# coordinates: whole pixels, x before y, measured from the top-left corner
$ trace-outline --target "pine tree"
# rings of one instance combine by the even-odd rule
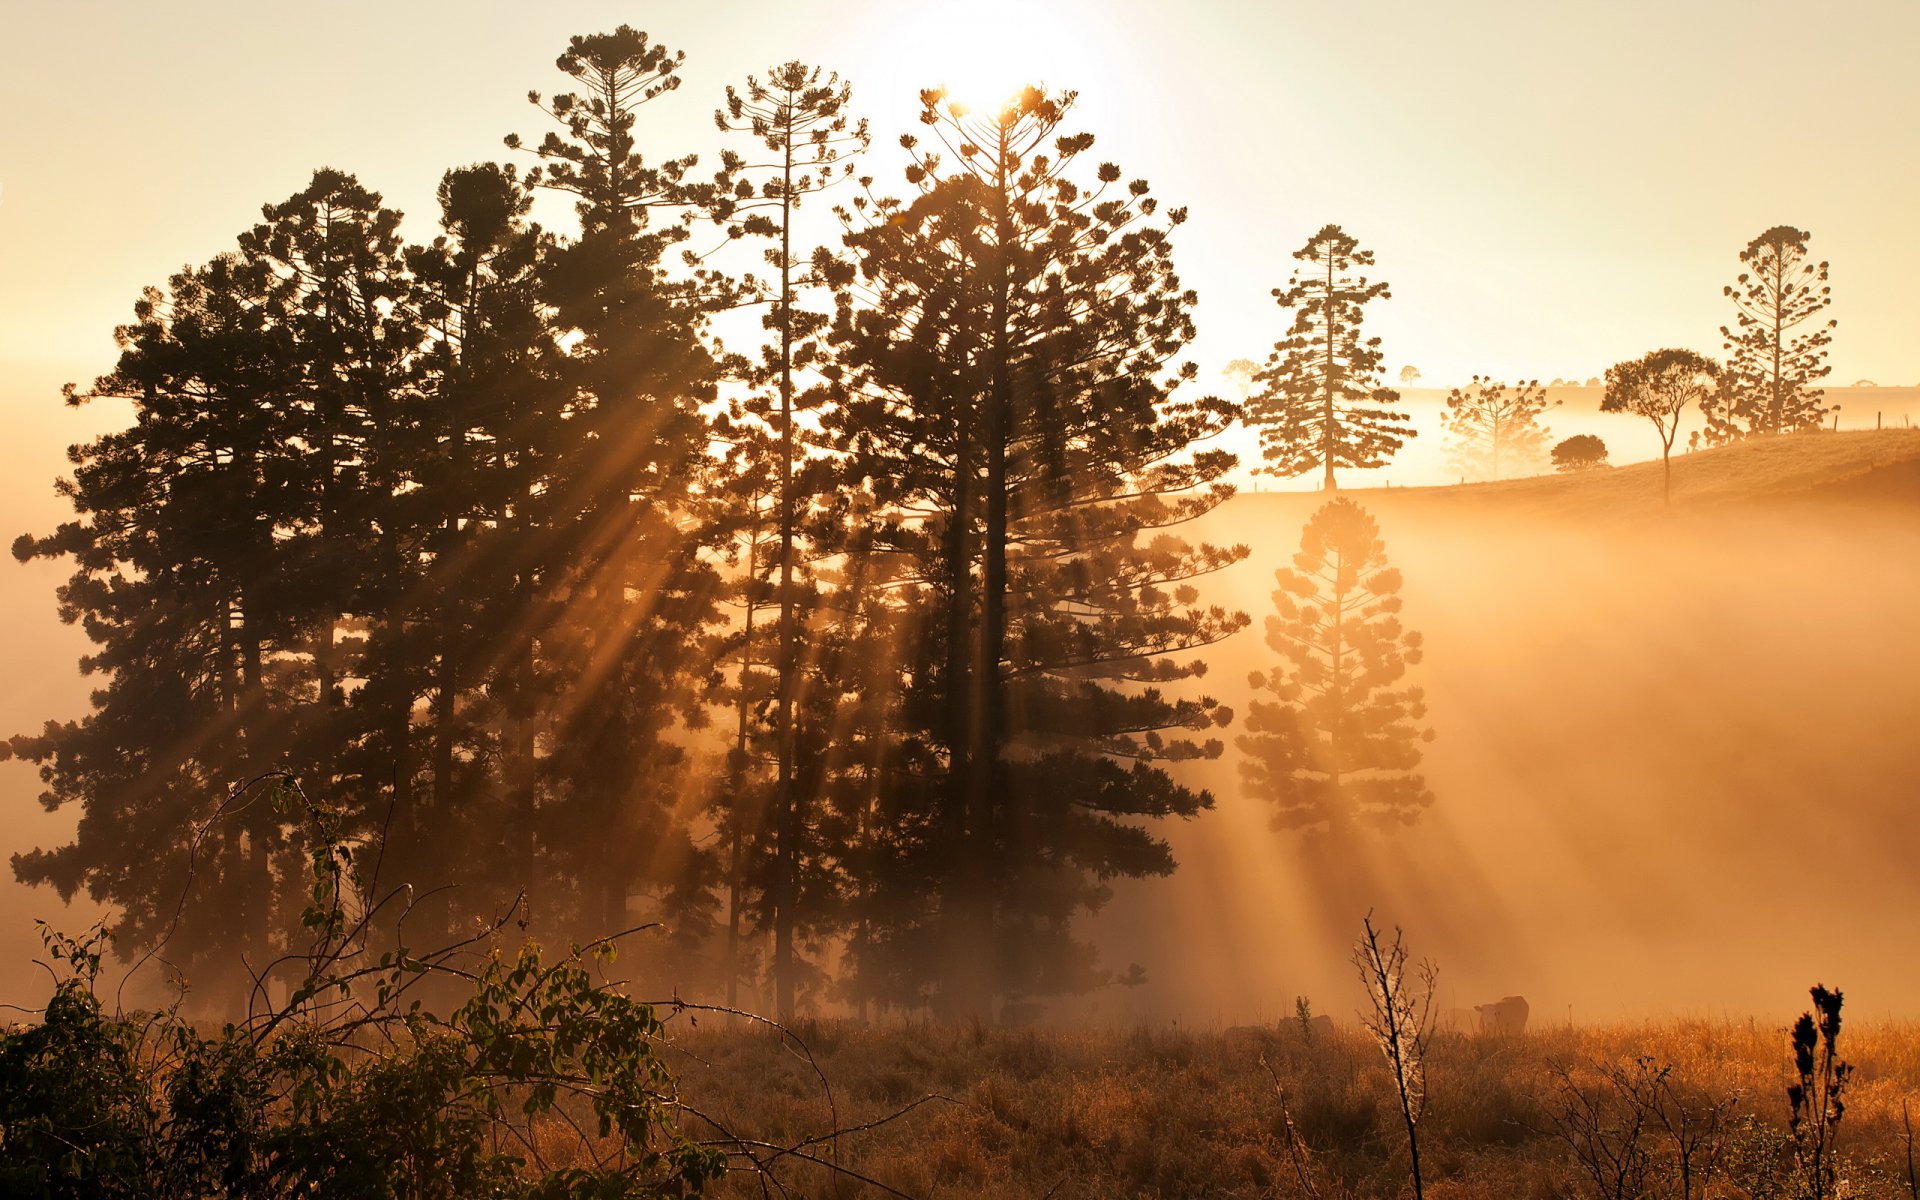
[[[1404,413],[1392,411],[1399,394],[1381,383],[1380,339],[1362,337],[1365,304],[1391,295],[1387,284],[1354,272],[1374,264],[1373,256],[1336,225],[1327,225],[1293,255],[1302,262],[1286,288],[1272,292],[1281,307],[1294,310],[1293,324],[1255,380],[1258,388],[1247,404],[1247,420],[1259,429],[1266,466],[1259,470],[1285,479],[1321,468],[1326,490],[1335,489],[1335,467],[1368,468],[1383,465],[1414,432]]]
[[[702,406],[714,399],[717,365],[701,337],[715,300],[698,279],[676,279],[664,268],[664,254],[687,237],[691,156],[651,162],[639,152],[635,128],[639,108],[678,88],[681,57],[625,25],[611,33],[574,38],[557,63],[581,90],[532,101],[559,124],[535,150],[543,161],[532,182],[575,195],[581,232],[543,258],[539,289],[556,340],[568,347],[550,366],[559,419],[547,425],[549,471],[527,503],[541,555],[533,611],[524,616],[541,692],[538,826],[543,886],[552,888],[553,915],[597,934],[627,926],[632,893],[642,889],[674,913],[676,929],[691,937],[710,920],[711,861],[694,845],[680,800],[688,759],[676,730],[705,722],[722,586],[710,553],[728,533],[696,511],[716,469]]]
[[[772,69],[764,83],[750,75],[744,94],[729,86],[726,108],[714,115],[720,130],[750,132],[772,156],[770,161],[756,164],[731,154],[725,164],[736,189],[715,214],[719,220],[738,219],[737,232],[777,239],[779,246],[766,252],[778,282],[775,302],[764,323],[777,340],[768,348],[755,382],[776,387],[775,404],[756,406],[755,415],[777,437],[776,668],[774,819],[775,851],[771,901],[774,929],[775,1011],[784,1018],[793,1014],[797,884],[804,813],[795,788],[794,710],[801,677],[798,638],[800,619],[798,521],[801,502],[794,479],[801,451],[796,424],[796,367],[804,367],[817,356],[813,340],[826,323],[824,316],[795,309],[795,286],[819,282],[793,247],[794,212],[806,196],[850,175],[852,156],[867,148],[866,122],[853,123],[846,113],[852,90],[835,76],[795,61]],[[766,173],[758,190],[748,173]]]
[[[301,498],[283,399],[297,384],[291,341],[268,300],[275,280],[261,260],[227,254],[144,292],[133,323],[118,330],[123,348],[116,369],[84,392],[68,387],[69,404],[114,397],[133,403],[136,422],[73,450],[74,474],[61,484],[77,514],[50,536],[18,538],[12,550],[19,559],[73,557],[76,571],[61,593],[61,618],[82,625],[97,649],[81,661],[82,672],[101,677],[87,716],[10,740],[14,754],[40,765],[45,807],[81,809],[71,844],[20,854],[13,866],[21,882],[52,885],[67,900],[80,890],[118,910],[122,948],[151,946],[179,922],[168,956],[190,975],[212,975],[216,952],[243,948],[265,963],[286,912],[279,884],[293,851],[285,818],[260,804],[211,822],[221,797],[251,774],[271,769],[291,755],[297,732],[292,697],[301,686],[291,653],[305,647],[300,599],[281,584],[295,552],[273,529],[293,517]]]
[[[1469,387],[1450,390],[1442,423],[1453,439],[1449,447],[1449,467],[1468,480],[1498,480],[1506,476],[1537,471],[1544,463],[1547,432],[1538,419],[1549,405],[1545,390],[1537,381],[1524,382],[1510,389],[1507,384],[1475,375]]]
[[[1738,257],[1745,270],[1723,291],[1736,308],[1736,326],[1720,328],[1728,355],[1721,391],[1704,399],[1707,444],[1721,444],[1755,434],[1781,433],[1820,427],[1824,415],[1835,410],[1822,405],[1824,393],[1814,385],[1830,372],[1825,360],[1836,322],[1831,320],[1800,333],[1793,332],[1830,306],[1829,263],[1808,261],[1808,233],[1784,224],[1765,231],[1748,244]]]
[[[1273,826],[1347,835],[1364,824],[1388,826],[1413,822],[1434,797],[1416,770],[1432,730],[1418,725],[1426,713],[1422,690],[1398,686],[1408,667],[1421,661],[1421,635],[1401,628],[1400,572],[1389,567],[1376,521],[1358,504],[1343,496],[1320,507],[1307,523],[1292,567],[1276,570],[1275,615],[1266,619],[1266,643],[1284,658],[1281,667],[1250,674],[1251,686],[1276,698],[1251,703],[1245,733],[1237,738],[1245,793],[1274,804]]]
[[[930,91],[922,97],[932,150],[910,137],[912,203],[881,202],[871,224],[849,236],[858,270],[846,279],[834,337],[841,404],[828,418],[844,449],[849,486],[870,496],[849,566],[858,587],[884,589],[881,608],[856,595],[839,607],[868,613],[870,643],[889,645],[893,700],[866,695],[855,710],[898,720],[897,732],[869,731],[870,761],[847,766],[887,825],[859,840],[872,876],[860,882],[861,926],[850,948],[859,987],[899,1003],[933,983],[947,1012],[986,1015],[993,997],[1076,990],[1101,978],[1089,952],[1071,937],[1071,916],[1104,903],[1108,876],[1165,874],[1173,865],[1164,842],[1134,818],[1193,814],[1211,798],[1175,783],[1163,763],[1219,753],[1219,742],[1195,737],[1227,717],[1213,699],[1172,699],[1155,685],[1198,675],[1203,664],[1169,658],[1229,636],[1246,618],[1200,605],[1189,580],[1246,552],[1191,545],[1158,530],[1198,516],[1229,494],[1218,481],[1232,457],[1195,446],[1222,431],[1236,410],[1218,399],[1176,400],[1172,391],[1195,371],[1173,361],[1191,335],[1192,294],[1181,287],[1149,187],[1102,163],[1089,187],[1072,178],[1092,135],[1058,133],[1073,98],[1031,90],[1000,112],[975,115]]]
[[[1671,503],[1671,478],[1670,455],[1684,411],[1689,404],[1706,405],[1715,395],[1722,375],[1718,364],[1690,350],[1664,349],[1609,367],[1601,409],[1605,412],[1627,412],[1650,420],[1660,438],[1663,455],[1663,502]]]

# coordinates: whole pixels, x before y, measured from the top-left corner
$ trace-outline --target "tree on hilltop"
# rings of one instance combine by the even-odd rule
[[[1556,444],[1550,453],[1556,470],[1563,473],[1573,473],[1609,467],[1608,454],[1604,441],[1595,435],[1582,434],[1572,436]]]
[[[1663,501],[1671,503],[1670,455],[1684,410],[1690,404],[1701,404],[1713,396],[1720,382],[1720,368],[1712,360],[1686,349],[1656,350],[1638,359],[1618,363],[1607,370],[1606,389],[1601,408],[1602,412],[1627,412],[1648,419],[1656,429],[1662,443]]]
[[[1388,284],[1356,272],[1374,264],[1373,255],[1336,225],[1327,225],[1293,255],[1300,263],[1287,287],[1272,292],[1281,307],[1294,310],[1294,322],[1254,381],[1259,389],[1247,400],[1247,421],[1259,429],[1267,474],[1291,478],[1319,468],[1327,491],[1336,489],[1336,467],[1369,468],[1383,465],[1415,431],[1404,413],[1392,411],[1399,394],[1381,383],[1380,339],[1363,337],[1364,305],[1390,295]]]
[[[1512,386],[1475,375],[1468,387],[1452,389],[1447,398],[1443,424],[1452,438],[1449,449],[1450,465],[1468,479],[1498,481],[1504,474],[1523,473],[1540,467],[1548,431],[1539,424],[1539,417],[1551,403],[1537,380]]]
[[[1807,232],[1783,224],[1763,232],[1739,253],[1744,270],[1723,292],[1736,308],[1736,325],[1720,329],[1728,356],[1721,389],[1702,404],[1707,420],[1706,444],[1722,444],[1751,435],[1782,433],[1819,427],[1825,414],[1836,410],[1823,405],[1824,393],[1815,384],[1830,372],[1826,360],[1835,320],[1794,332],[1830,306],[1829,262],[1809,260]]]

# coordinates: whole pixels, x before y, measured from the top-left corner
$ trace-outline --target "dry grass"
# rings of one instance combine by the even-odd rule
[[[1389,1083],[1372,1046],[1352,1030],[1309,1043],[1291,1026],[1195,1033],[1174,1028],[1120,1032],[1002,1032],[924,1024],[884,1028],[810,1023],[801,1033],[834,1091],[832,1110],[806,1061],[765,1033],[708,1027],[680,1032],[675,1044],[688,1104],[768,1141],[793,1141],[830,1129],[871,1123],[926,1096],[938,1097],[897,1120],[839,1140],[836,1161],[904,1193],[930,1200],[1008,1197],[1287,1197],[1308,1195],[1289,1158],[1276,1078],[1311,1158],[1312,1182],[1322,1197],[1394,1197],[1405,1188],[1406,1162]],[[1439,1034],[1430,1059],[1431,1098],[1421,1137],[1434,1200],[1588,1195],[1544,1108],[1557,1086],[1553,1068],[1650,1056],[1673,1066],[1675,1080],[1706,1095],[1734,1094],[1740,1119],[1726,1136],[1736,1168],[1708,1194],[1729,1197],[1774,1194],[1751,1184],[1778,1156],[1785,1119],[1785,1030],[1758,1024],[1678,1023],[1552,1030],[1510,1040]],[[1840,1138],[1852,1197],[1907,1197],[1901,1106],[1920,1086],[1920,1025],[1848,1027],[1841,1047],[1859,1069]],[[784,1173],[801,1194],[820,1197],[881,1196],[879,1188],[805,1164]],[[721,1190],[731,1196],[759,1192],[744,1175]]]

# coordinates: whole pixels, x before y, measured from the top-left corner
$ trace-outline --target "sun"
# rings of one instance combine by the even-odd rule
[[[963,4],[929,4],[918,6],[905,18],[895,45],[920,47],[915,64],[928,86],[944,87],[950,100],[976,112],[995,112],[1011,103],[1029,86],[1040,86],[1050,91],[1083,90],[1095,84],[1084,35],[1076,33],[1069,6],[1007,0],[976,0]]]

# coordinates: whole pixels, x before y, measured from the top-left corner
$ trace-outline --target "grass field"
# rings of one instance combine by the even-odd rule
[[[867,1124],[919,1103],[893,1122],[814,1146],[811,1152],[904,1193],[929,1200],[1029,1197],[1392,1197],[1409,1194],[1406,1147],[1392,1088],[1373,1044],[1356,1028],[1306,1039],[1296,1025],[1192,1032],[1175,1027],[1100,1033],[1005,1032],[918,1024],[884,1029],[822,1022],[800,1031],[820,1070],[764,1033],[684,1028],[676,1046],[686,1102],[732,1127],[778,1143]],[[1559,1133],[1552,1114],[1577,1092],[1596,1104],[1617,1145],[1630,1113],[1611,1102],[1596,1068],[1646,1055],[1665,1067],[1695,1117],[1724,1104],[1725,1118],[1692,1155],[1694,1197],[1795,1196],[1786,1133],[1787,1013],[1778,1022],[1676,1023],[1545,1029],[1512,1039],[1439,1033],[1429,1055],[1429,1103],[1420,1127],[1428,1196],[1461,1200],[1616,1195],[1598,1187]],[[1902,1107],[1920,1088],[1920,1026],[1843,1027],[1840,1050],[1857,1068],[1838,1139],[1844,1197],[1910,1197]],[[1645,1187],[1627,1195],[1680,1196],[1675,1157],[1667,1134],[1650,1126],[1636,1143],[1647,1156]],[[788,1163],[787,1176],[808,1197],[882,1196],[885,1190],[819,1166]],[[744,1175],[722,1194],[756,1194]]]

